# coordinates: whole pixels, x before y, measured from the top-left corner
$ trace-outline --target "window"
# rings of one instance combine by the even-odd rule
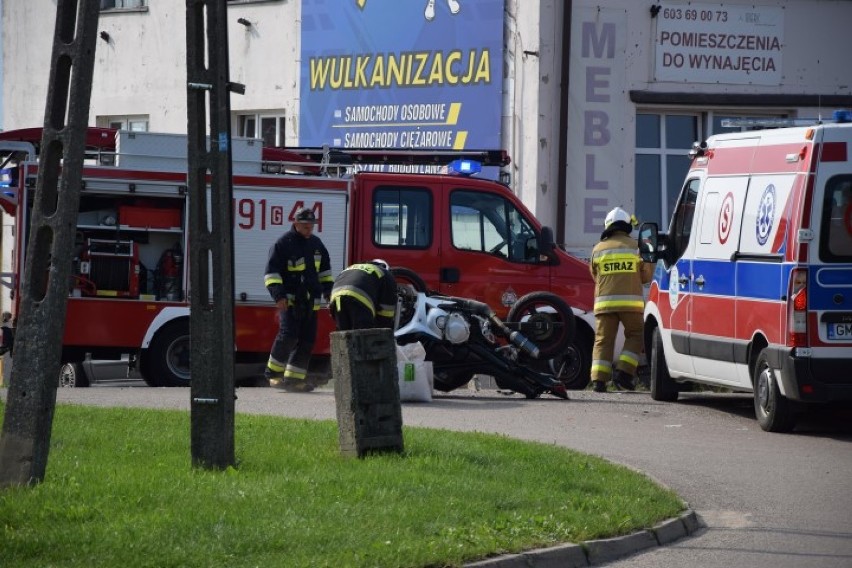
[[[836,262],[852,263],[852,176],[847,175],[831,178],[826,187],[825,196],[822,213],[820,245],[820,256],[822,260]]]
[[[668,218],[672,210],[683,180],[688,172],[690,162],[688,152],[695,141],[700,139],[699,122],[699,115],[673,114],[637,114],[636,121],[635,198],[635,215],[642,221],[655,222],[664,227],[663,220]]]
[[[458,190],[451,194],[451,229],[453,246],[459,249],[482,252],[519,262],[533,262],[539,259],[536,235],[531,225],[511,203],[498,195],[476,192]]]
[[[703,140],[708,136],[714,134],[752,130],[759,126],[726,127],[721,124],[725,119],[749,119],[753,120],[785,118],[788,114],[758,114],[746,111],[742,113],[727,111],[720,113],[709,111],[700,114],[654,113],[636,113],[635,214],[641,221],[657,222],[661,227],[665,226],[663,221],[669,218],[678,192],[690,166],[688,154],[693,142]]]
[[[432,196],[425,188],[386,186],[382,186],[374,191],[373,216],[373,240],[376,245],[410,248],[428,248],[432,241]]]
[[[280,147],[285,145],[285,117],[280,114],[240,114],[238,117],[238,136],[250,138],[261,138],[265,147]]]
[[[115,129],[142,132],[148,131],[149,127],[149,117],[146,115],[130,115],[126,116],[98,116],[96,119],[96,126],[104,128],[113,128]]]
[[[147,0],[100,0],[100,9],[103,10],[130,8],[143,8],[147,6]]]
[[[685,251],[690,240],[698,192],[700,184],[700,179],[691,179],[686,184],[682,192],[675,211],[672,218],[669,234],[673,249],[671,253],[673,260],[679,259]]]

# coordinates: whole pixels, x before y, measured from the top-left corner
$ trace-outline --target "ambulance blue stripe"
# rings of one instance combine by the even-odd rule
[[[786,296],[787,287],[791,266],[775,263],[737,261],[737,278],[739,285],[739,297],[743,298],[762,299],[777,301],[782,301],[782,296]]]
[[[719,296],[734,296],[737,285],[739,285],[739,297],[745,299],[755,299],[779,301],[786,290],[786,283],[789,276],[790,266],[777,263],[741,261],[695,260],[691,271],[696,277],[703,276],[705,283],[702,289],[693,283],[693,293],[697,294]]]
[[[701,289],[693,281],[692,294],[728,297],[734,297],[737,284],[739,284],[739,298],[760,300],[781,301],[786,294],[792,265],[770,262],[711,260],[694,260],[691,273],[696,277],[703,276],[705,283]],[[658,269],[655,275],[662,291],[668,290],[671,276],[671,272],[662,272]],[[678,267],[682,274],[686,267],[683,263],[679,263]]]

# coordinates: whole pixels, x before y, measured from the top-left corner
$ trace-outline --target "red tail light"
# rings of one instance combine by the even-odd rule
[[[795,269],[791,275],[789,287],[788,302],[788,346],[793,347],[802,347],[807,346],[807,274],[806,270],[800,269]]]

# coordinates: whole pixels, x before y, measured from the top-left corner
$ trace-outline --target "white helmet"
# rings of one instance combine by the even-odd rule
[[[615,207],[607,214],[604,223],[604,228],[606,229],[610,227],[614,222],[621,221],[633,226],[635,223],[635,218],[626,211],[619,207]]]
[[[381,259],[374,259],[370,261],[371,263],[382,267],[386,270],[389,270],[390,268],[388,264],[385,260]]]

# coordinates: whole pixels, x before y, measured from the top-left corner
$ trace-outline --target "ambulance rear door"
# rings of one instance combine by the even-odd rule
[[[852,125],[835,125],[822,128],[823,139],[819,145],[813,195],[811,224],[815,246],[810,247],[808,278],[809,339],[812,350],[812,362],[822,358],[852,358]],[[821,376],[821,380],[828,382],[852,382],[852,373],[843,377]]]

